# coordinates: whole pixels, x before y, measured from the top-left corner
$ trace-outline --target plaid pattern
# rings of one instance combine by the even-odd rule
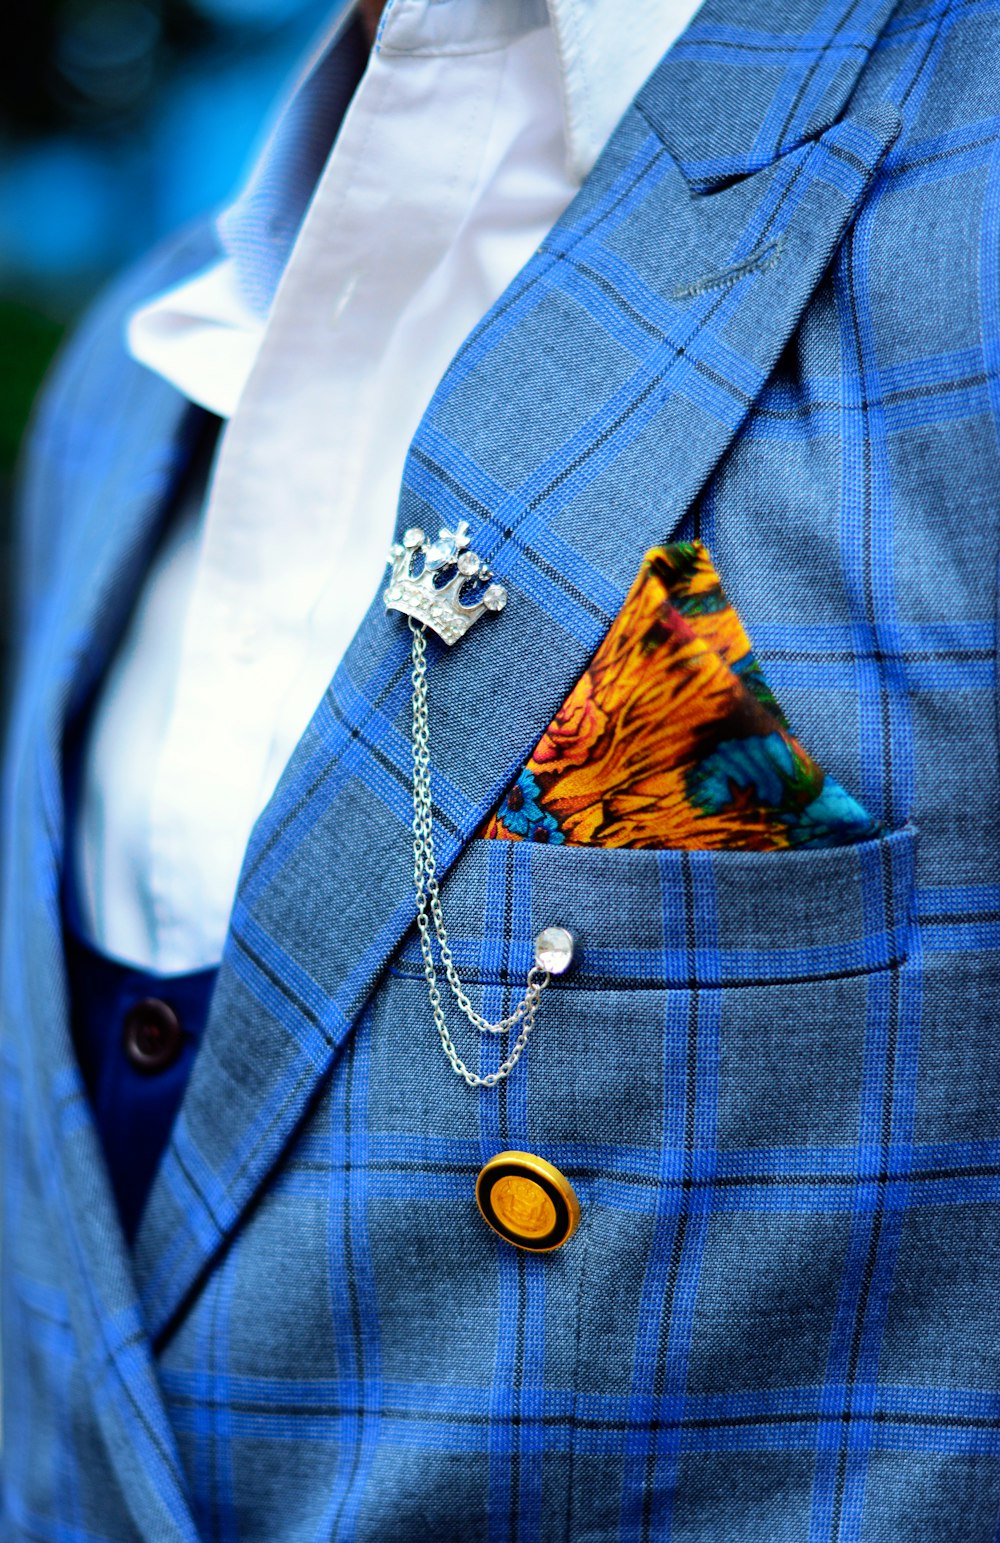
[[[4,951],[6,1537],[59,1540],[325,1539],[721,1543],[995,1543],[1000,1515],[1000,1123],[997,980],[995,643],[1000,211],[997,0],[888,5],[797,0],[776,17],[748,0],[710,0],[631,109],[579,200],[454,360],[412,445],[399,524],[461,519],[512,594],[509,610],[430,663],[437,811],[456,957],[488,1014],[506,1011],[542,923],[569,924],[582,940],[574,971],[549,993],[525,1065],[493,1094],[470,1095],[439,1056],[409,930],[407,632],[375,602],[251,840],[208,1034],[131,1258],[122,1244],[67,1034],[58,938],[59,733],[110,649],[189,441],[190,422],[167,390],[125,363],[105,318],[69,358],[44,410],[28,482],[34,615],[9,757]],[[613,851],[472,840],[616,615],[645,548],[671,536],[705,541],[797,733],[891,834],[841,850],[784,853]],[[584,1207],[580,1233],[557,1255],[529,1258],[499,1242],[477,1217],[472,1184],[480,1163],[505,1146],[530,1148],[564,1168]]]

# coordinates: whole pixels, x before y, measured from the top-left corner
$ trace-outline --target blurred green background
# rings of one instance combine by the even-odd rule
[[[175,227],[224,203],[237,187],[269,118],[269,111],[327,17],[338,8],[334,0],[4,0],[0,10],[0,571],[4,588],[0,610],[0,670],[9,654],[10,499],[18,451],[36,392],[60,339],[106,278]]]

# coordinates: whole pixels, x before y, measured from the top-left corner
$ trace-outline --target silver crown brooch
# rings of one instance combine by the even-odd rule
[[[572,935],[561,929],[547,929],[536,938],[535,957],[520,1000],[507,1015],[493,1023],[475,1008],[457,972],[442,911],[434,841],[434,809],[430,741],[426,629],[430,629],[449,646],[458,641],[485,612],[501,612],[507,604],[507,594],[477,554],[470,550],[469,524],[462,520],[455,531],[443,529],[432,543],[418,527],[409,529],[389,553],[390,576],[384,592],[385,607],[406,614],[411,637],[413,805],[412,841],[416,918],[429,1001],[443,1052],[454,1072],[472,1088],[491,1088],[507,1077],[518,1063],[535,1024],[541,998],[552,977],[566,970],[572,955]],[[453,1000],[472,1027],[484,1036],[518,1034],[493,1072],[475,1072],[463,1061],[450,1033],[438,980],[434,940]]]
[[[388,561],[392,570],[384,595],[385,606],[418,620],[433,631],[449,646],[458,641],[485,612],[501,612],[507,604],[507,591],[499,584],[491,581],[491,572],[476,553],[470,550],[469,526],[463,519],[455,531],[441,529],[436,540],[430,541],[420,528],[411,528],[404,533],[402,542],[393,544]],[[473,599],[463,598],[470,591]]]

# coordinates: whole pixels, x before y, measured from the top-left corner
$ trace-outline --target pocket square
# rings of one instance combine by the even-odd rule
[[[842,845],[878,835],[879,825],[839,782],[826,774],[795,738],[761,671],[749,639],[726,596],[706,548],[698,541],[660,546],[648,552],[623,607],[602,644],[482,833],[484,837],[606,847],[771,850]]]

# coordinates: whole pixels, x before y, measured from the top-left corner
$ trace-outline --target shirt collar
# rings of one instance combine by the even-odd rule
[[[375,46],[388,53],[455,53],[499,47],[537,26],[552,25],[561,72],[569,169],[578,182],[588,174],[613,128],[649,74],[691,20],[702,0],[630,0],[625,18],[620,0],[465,0],[387,0]]]
[[[535,28],[551,25],[560,69],[569,174],[579,184],[589,172],[611,132],[641,85],[697,10],[700,0],[629,0],[627,25],[622,24],[622,0],[388,0],[374,47],[388,56],[458,54],[498,49]],[[365,65],[367,52],[349,0],[336,6],[306,67],[275,119],[274,127],[240,195],[217,220],[223,248],[238,266],[242,292],[256,315],[265,316],[343,113]]]
[[[580,181],[589,173],[614,127],[646,79],[698,10],[702,0],[630,0],[626,9],[619,0],[548,0],[547,8],[560,60],[570,172]]]

